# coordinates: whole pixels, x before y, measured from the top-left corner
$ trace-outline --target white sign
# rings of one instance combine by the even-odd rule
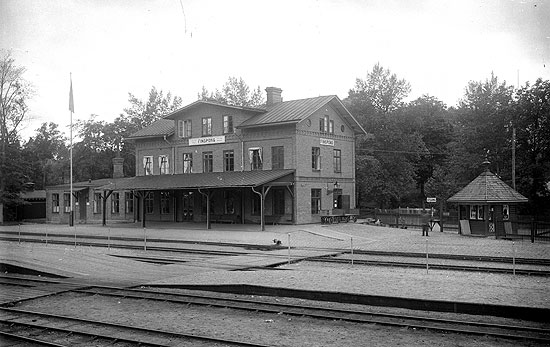
[[[217,144],[221,143],[225,143],[225,136],[211,136],[213,137],[209,137],[193,138],[189,139],[189,146],[200,145]]]
[[[433,198],[429,197],[427,199],[428,204],[429,203],[434,203],[436,202],[436,198],[434,196]]]
[[[335,145],[334,140],[330,139],[328,139],[320,138],[320,145],[333,146]]]

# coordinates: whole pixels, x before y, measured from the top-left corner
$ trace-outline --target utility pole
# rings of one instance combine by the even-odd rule
[[[512,187],[515,191],[516,189],[516,178],[515,180],[516,172],[515,164],[516,150],[516,130],[514,126],[512,129]]]

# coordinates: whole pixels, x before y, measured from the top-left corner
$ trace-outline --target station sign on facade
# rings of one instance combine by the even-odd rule
[[[190,146],[201,145],[214,144],[225,143],[225,136],[210,136],[212,137],[207,137],[193,138],[189,139],[189,144]]]
[[[335,144],[334,140],[332,139],[328,139],[320,138],[320,145],[330,146],[334,146]]]

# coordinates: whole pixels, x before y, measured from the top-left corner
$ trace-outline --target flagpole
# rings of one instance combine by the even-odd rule
[[[72,135],[73,129],[73,125],[72,121],[74,109],[74,105],[72,85],[72,73],[70,73],[70,95],[69,99],[70,121],[70,209],[69,226],[74,226],[74,213],[73,208],[74,204],[73,185],[73,133]]]

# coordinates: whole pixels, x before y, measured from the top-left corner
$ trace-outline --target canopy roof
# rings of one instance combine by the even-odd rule
[[[528,199],[502,181],[493,173],[487,170],[481,174],[460,191],[447,200],[448,202],[461,203],[517,203],[528,202]]]
[[[294,181],[293,175],[295,170],[267,170],[228,172],[219,172],[187,174],[157,175],[139,176],[128,178],[95,188],[101,190],[159,190],[182,189],[197,189],[239,187],[255,187],[263,185],[292,185]]]

